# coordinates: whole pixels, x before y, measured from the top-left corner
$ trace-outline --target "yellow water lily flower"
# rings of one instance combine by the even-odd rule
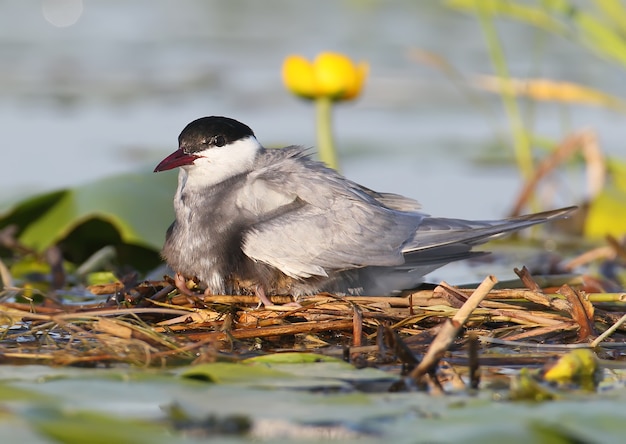
[[[351,100],[357,97],[361,91],[369,68],[367,63],[363,62],[356,64],[343,54],[328,52],[322,52],[312,62],[299,55],[291,55],[284,60],[282,72],[283,80],[287,89],[297,95],[308,99],[329,98],[334,101]]]
[[[314,101],[316,110],[318,149],[320,158],[328,167],[338,169],[338,158],[334,146],[332,126],[332,107],[334,102],[351,100],[357,97],[360,93],[368,73],[368,64],[364,62],[355,63],[343,54],[328,52],[322,52],[312,62],[299,55],[291,55],[286,58],[282,67],[282,75],[285,86],[293,93],[301,97]]]

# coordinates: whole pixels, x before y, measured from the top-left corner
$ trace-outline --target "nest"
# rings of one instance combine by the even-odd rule
[[[0,302],[4,326],[1,358],[4,363],[35,363],[51,365],[105,366],[127,364],[146,366],[168,366],[220,360],[236,360],[260,354],[290,351],[305,351],[341,357],[357,365],[393,368],[417,381],[433,372],[442,358],[471,369],[480,360],[484,364],[503,366],[541,364],[553,355],[556,349],[583,345],[588,347],[624,345],[626,293],[592,293],[584,278],[567,276],[536,280],[525,270],[515,270],[526,288],[497,289],[496,279],[489,275],[478,288],[455,288],[443,282],[434,287],[411,292],[401,297],[344,297],[322,294],[306,299],[298,306],[280,305],[260,308],[255,296],[191,296],[179,294],[170,280],[143,282],[130,288],[119,284],[90,287],[95,299],[88,302],[64,303],[57,297],[46,297],[40,303]],[[536,349],[546,347],[540,354],[519,353],[520,347],[532,346]],[[292,302],[290,297],[273,296],[271,301],[277,305]],[[516,353],[502,353],[503,346]],[[499,354],[489,353],[497,347]]]

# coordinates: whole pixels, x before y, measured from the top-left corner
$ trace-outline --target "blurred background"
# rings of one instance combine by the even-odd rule
[[[513,163],[509,125],[498,95],[471,87],[472,78],[494,72],[477,17],[446,6],[445,2],[324,0],[314,2],[218,0],[146,0],[124,1],[100,0],[0,0],[0,116],[2,145],[0,199],[5,200],[35,192],[82,184],[121,172],[150,171],[159,160],[176,148],[179,131],[191,120],[206,115],[226,115],[250,125],[265,146],[315,145],[314,108],[285,90],[279,73],[285,56],[295,53],[311,58],[321,51],[336,51],[370,64],[370,73],[360,99],[336,106],[335,135],[343,174],[377,190],[397,192],[416,198],[430,214],[471,218],[505,216],[521,186],[520,175]],[[496,24],[512,77],[544,77],[580,83],[626,98],[623,69],[588,52],[578,44],[515,21],[498,20]],[[592,128],[597,131],[603,150],[610,154],[624,153],[623,115],[605,108],[547,103],[529,108],[535,132],[557,141],[575,129]],[[564,179],[572,194],[561,195],[559,204],[574,204],[585,192],[582,181]],[[437,63],[428,62],[424,54],[436,55]],[[441,62],[454,68],[446,74]]]

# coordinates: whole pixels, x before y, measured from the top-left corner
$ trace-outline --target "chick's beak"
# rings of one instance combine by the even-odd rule
[[[169,170],[178,167],[192,164],[199,156],[194,155],[186,153],[180,149],[178,149],[168,156],[159,163],[154,170],[154,172],[159,172]]]

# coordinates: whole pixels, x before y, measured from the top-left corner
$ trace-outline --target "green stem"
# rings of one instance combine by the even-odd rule
[[[333,103],[331,99],[327,97],[320,97],[315,100],[316,112],[317,141],[320,160],[324,162],[329,167],[338,170],[338,159],[334,146],[332,126],[332,107]]]
[[[503,51],[495,28],[489,13],[479,0],[477,11],[481,26],[488,46],[490,57],[497,75],[503,82],[503,87],[502,98],[504,107],[510,123],[513,136],[514,149],[517,165],[523,179],[527,180],[532,176],[534,168],[531,145],[518,104],[509,86],[510,76]]]

